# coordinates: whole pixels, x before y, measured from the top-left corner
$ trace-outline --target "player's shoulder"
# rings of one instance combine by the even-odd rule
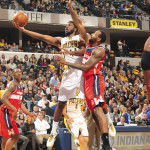
[[[10,81],[7,85],[7,87],[5,88],[15,90],[16,88],[16,84],[12,81]]]

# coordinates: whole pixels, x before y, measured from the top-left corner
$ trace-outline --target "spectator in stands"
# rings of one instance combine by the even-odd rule
[[[33,103],[32,94],[30,94],[28,88],[26,88],[25,87],[23,97],[23,101],[27,104],[27,108],[30,112],[31,110],[31,104]]]
[[[17,141],[23,141],[22,145],[20,145],[20,150],[26,150],[26,148],[29,142],[29,138],[23,135],[22,129],[18,123],[17,124],[17,119],[16,122],[19,132],[20,136],[19,135],[19,140]],[[16,144],[18,144],[17,142],[14,146],[13,150],[18,150],[18,145]]]
[[[91,16],[90,12],[89,12],[87,7],[84,7],[83,15],[86,16]]]
[[[113,108],[112,118],[113,122],[118,122],[119,118],[118,109],[116,106],[114,107]]]
[[[58,76],[55,72],[53,78],[52,76],[49,82],[49,84],[53,84],[54,86],[55,87],[56,87],[58,82],[59,82]]]
[[[54,109],[50,107],[49,106],[50,101],[49,103],[49,101],[45,101],[45,105],[46,107],[42,109],[45,111],[46,115],[53,117],[54,117]]]
[[[123,40],[122,47],[123,52],[125,56],[128,56],[128,47],[125,40]]]
[[[25,64],[29,61],[28,56],[29,55],[25,55],[23,61],[24,65]]]
[[[110,49],[109,51],[108,46],[106,43],[105,48],[106,54],[109,59],[110,55],[110,51],[109,53]]]
[[[48,67],[47,60],[45,58],[41,64],[41,67],[46,67],[47,68]]]
[[[47,133],[47,129],[51,128],[50,127],[50,126],[47,121],[43,119],[43,114],[44,113],[40,112],[38,113],[38,117],[34,123],[35,124],[36,134],[38,139],[41,145],[42,143],[43,145],[43,139],[48,139],[50,135],[48,134]]]
[[[9,7],[9,9],[16,9],[16,4],[15,6],[14,1],[11,1],[11,3]]]
[[[49,65],[51,61],[50,62],[49,55],[47,54],[45,55],[46,63]]]
[[[37,60],[34,53],[33,55],[32,53],[31,57],[33,62],[33,64],[37,64]]]
[[[5,76],[11,76],[12,75],[12,71],[10,67],[7,65],[5,73]]]
[[[44,58],[43,54],[42,56],[41,54],[40,57],[37,62],[37,65],[41,66],[42,61],[43,63]]]
[[[31,117],[27,115],[25,121],[25,123],[23,129],[24,135],[29,138],[32,142],[32,150],[36,150],[37,148],[36,149],[36,144],[38,144],[38,147],[43,148],[43,147],[42,143],[41,145],[36,135],[35,125],[34,122],[33,118],[31,118]]]
[[[18,60],[18,55],[15,55],[13,60],[13,64],[14,62],[17,66],[19,62],[20,64],[19,58]]]
[[[5,42],[3,47],[4,49],[4,51],[8,51],[9,50],[9,46],[8,46],[7,42]]]
[[[125,121],[125,117],[123,116],[121,116],[120,121],[121,122],[117,122],[117,126],[127,126],[127,123]]]
[[[9,51],[18,52],[18,47],[14,41],[12,45],[9,50]]]
[[[122,51],[122,46],[123,44],[120,38],[117,43],[118,45],[118,50],[120,50],[121,49]]]
[[[33,112],[31,113],[36,113],[34,114],[38,115],[39,109],[39,108],[36,104],[33,108]]]
[[[25,117],[23,113],[21,114],[19,114],[17,122],[21,127],[24,125]]]
[[[0,1],[1,3],[0,4],[0,8],[5,9],[7,9],[7,5],[3,2],[5,1]]]
[[[121,121],[121,117],[124,116],[125,120],[125,123],[129,124],[130,119],[131,120],[127,112],[127,108],[123,105],[122,104],[119,108],[120,112],[120,119]]]
[[[42,98],[38,103],[38,106],[42,108],[43,108],[47,107],[45,106],[45,102],[48,101],[47,98],[46,94],[44,94],[43,93]],[[49,108],[51,106],[49,102]]]
[[[100,9],[100,13],[103,18],[106,14],[106,10],[104,6]]]
[[[57,98],[56,96],[52,96],[51,108],[55,109],[54,110],[54,113],[56,108],[57,106],[57,101],[58,103]]]
[[[12,69],[15,69],[17,67],[15,63],[13,63],[13,58],[11,56],[9,60],[11,62],[7,64],[8,67]]]
[[[37,102],[42,99],[42,96],[41,91],[42,90],[38,89],[37,93],[34,97],[35,101]]]
[[[28,40],[26,45],[25,48],[25,52],[31,52],[32,50],[32,46],[30,40]]]

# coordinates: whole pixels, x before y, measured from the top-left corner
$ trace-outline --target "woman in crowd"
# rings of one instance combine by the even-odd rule
[[[27,115],[25,121],[23,129],[24,135],[27,137],[31,140],[32,140],[32,150],[36,150],[36,148],[37,150],[36,145],[38,145],[38,147],[43,148],[43,145],[40,144],[35,133],[36,133],[35,128],[35,126],[33,118],[31,118],[31,117]]]

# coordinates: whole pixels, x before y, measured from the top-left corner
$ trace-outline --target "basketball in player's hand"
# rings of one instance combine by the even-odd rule
[[[27,15],[25,13],[21,12],[17,12],[17,14],[15,14],[13,18],[13,22],[17,23],[17,25],[18,23],[20,27],[23,27],[27,24],[28,20]]]

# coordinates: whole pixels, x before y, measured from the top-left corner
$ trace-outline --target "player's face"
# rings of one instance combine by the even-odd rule
[[[20,69],[15,69],[14,73],[13,74],[14,78],[17,80],[21,80],[22,76],[22,73]]]
[[[74,24],[70,22],[66,25],[65,29],[65,33],[67,37],[68,36],[72,34],[75,30]]]
[[[91,37],[89,41],[91,45],[92,44],[96,42],[97,42],[98,39],[100,34],[102,33],[98,30],[98,31],[95,32],[91,34]]]

